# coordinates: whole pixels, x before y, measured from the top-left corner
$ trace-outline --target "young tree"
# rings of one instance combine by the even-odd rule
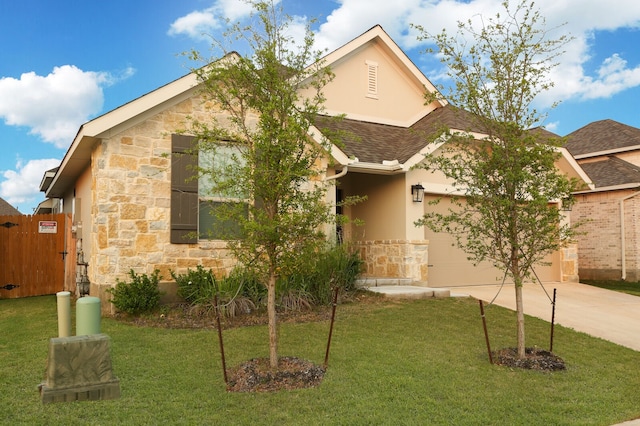
[[[433,38],[419,25],[420,39],[434,40],[449,75],[456,82],[448,98],[455,105],[466,111],[476,132],[487,136],[478,140],[470,134],[448,133],[443,136],[447,141],[438,155],[429,156],[424,163],[425,168],[442,172],[464,196],[453,199],[453,206],[446,214],[427,213],[416,224],[427,226],[435,231],[445,231],[454,234],[458,246],[466,252],[474,263],[489,260],[514,280],[517,317],[517,348],[519,357],[525,357],[525,334],[522,287],[525,280],[533,277],[533,265],[542,263],[545,256],[561,247],[573,233],[572,227],[562,222],[562,214],[553,202],[568,200],[576,184],[556,168],[561,140],[549,137],[547,132],[533,128],[543,122],[545,116],[532,107],[536,96],[553,86],[548,75],[568,38],[549,39],[544,19],[534,5],[523,0],[512,11],[507,0],[502,3],[506,13],[486,20],[459,22],[457,36],[451,36],[445,31]],[[473,39],[476,44],[467,44]]]
[[[321,174],[329,146],[312,142],[308,132],[323,104],[322,88],[332,79],[332,72],[320,62],[320,53],[313,49],[313,34],[307,25],[303,43],[297,44],[290,32],[293,20],[273,1],[248,1],[255,8],[250,26],[232,25],[224,36],[235,44],[241,43],[251,54],[242,56],[224,49],[219,43],[224,58],[196,70],[204,88],[204,95],[221,113],[216,121],[193,123],[201,159],[209,154],[210,162],[200,161],[199,172],[209,188],[208,196],[228,202],[215,204],[213,215],[232,234],[227,236],[228,246],[242,265],[253,269],[267,288],[270,350],[269,356],[271,368],[277,369],[276,287],[279,277],[286,277],[298,268],[301,261],[326,243],[323,226],[332,220],[331,206],[326,203],[327,184],[323,182]],[[196,51],[192,59],[203,60]]]

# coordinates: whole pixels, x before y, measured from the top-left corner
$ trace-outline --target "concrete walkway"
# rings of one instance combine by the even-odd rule
[[[544,290],[540,284],[524,284],[523,290],[524,313],[551,322],[552,306],[550,299],[553,295],[553,291],[556,287],[556,302],[555,323],[597,337],[640,351],[640,297],[577,283],[544,283]],[[513,284],[505,284],[500,291],[500,285],[457,287],[450,288],[452,295],[468,295],[489,303],[498,294],[494,304],[515,310],[515,297]]]

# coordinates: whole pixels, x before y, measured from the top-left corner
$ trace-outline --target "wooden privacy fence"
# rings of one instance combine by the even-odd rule
[[[28,215],[0,216],[0,299],[53,294],[65,290],[75,290],[75,244],[71,234],[71,217],[67,214],[47,214],[45,215]]]

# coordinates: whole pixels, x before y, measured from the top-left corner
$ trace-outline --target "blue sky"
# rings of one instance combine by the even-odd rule
[[[119,0],[99,1],[55,0],[0,0],[0,196],[24,213],[30,214],[44,196],[37,190],[44,171],[58,165],[81,124],[186,74],[193,63],[179,53],[194,49],[208,55],[210,40],[202,34],[218,35],[224,28],[222,17],[239,20],[246,18],[247,6],[240,0]],[[551,35],[570,33],[574,38],[551,76],[557,86],[539,100],[540,107],[546,108],[552,99],[561,101],[560,107],[550,111],[546,125],[549,130],[565,135],[593,121],[607,118],[640,128],[640,115],[637,107],[640,96],[640,3],[636,0],[537,0],[536,4],[546,18],[549,29],[567,23]],[[421,52],[428,46],[418,42],[408,24],[420,24],[434,34],[445,28],[454,29],[455,23],[478,15],[493,16],[500,8],[501,0],[282,0],[285,9],[301,26],[307,19],[318,18],[314,26],[318,47],[333,50],[379,23],[434,83],[446,85],[439,62]]]

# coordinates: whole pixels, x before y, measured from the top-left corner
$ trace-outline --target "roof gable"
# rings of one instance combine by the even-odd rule
[[[330,67],[335,78],[322,89],[325,97],[324,108],[328,115],[344,115],[350,119],[382,124],[407,127],[423,116],[446,102],[435,102],[425,106],[424,89],[434,92],[438,92],[435,87],[379,25],[377,25],[322,59],[322,65]]]
[[[640,149],[640,129],[623,124],[609,119],[591,123],[567,135],[567,142],[566,147],[572,155],[578,159],[605,155],[613,153]]]

